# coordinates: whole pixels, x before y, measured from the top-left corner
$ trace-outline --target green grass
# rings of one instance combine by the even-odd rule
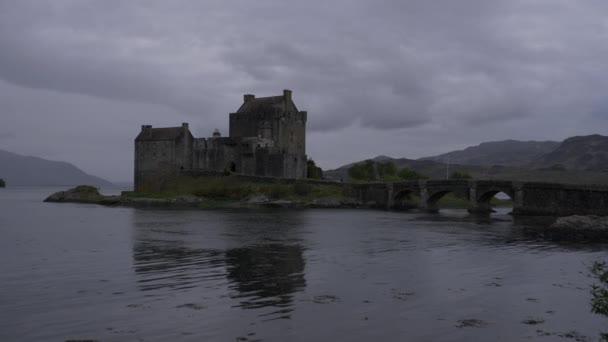
[[[294,184],[266,183],[258,183],[241,181],[234,177],[228,176],[224,177],[183,177],[164,183],[158,192],[140,192],[127,194],[127,197],[134,198],[173,198],[182,195],[189,195],[222,201],[240,200],[256,196],[265,196],[271,199],[301,200],[305,201],[319,198],[336,197],[344,197],[345,195],[342,187],[330,184],[310,184],[303,182],[298,182]]]
[[[98,189],[96,187],[87,185],[80,185],[74,188],[75,192],[76,192],[83,195],[99,195]]]
[[[469,207],[469,201],[466,199],[458,196],[452,193],[448,193],[439,200],[438,204],[440,208],[459,209],[465,209]],[[490,202],[492,207],[511,207],[513,203],[510,199],[500,199],[493,197]]]
[[[101,195],[96,187],[87,185],[79,185],[73,189],[80,197],[81,199],[86,200],[91,200],[93,201],[98,200],[102,200],[106,199],[107,196],[105,196]]]

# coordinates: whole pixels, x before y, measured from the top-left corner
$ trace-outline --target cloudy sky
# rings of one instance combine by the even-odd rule
[[[510,139],[527,140],[561,140],[571,135],[606,134],[608,123],[608,1],[604,0],[309,0],[305,1],[267,0],[0,0],[0,149],[74,163],[87,172],[118,182],[132,179],[133,140],[143,124],[172,127],[188,121],[195,136],[208,137],[215,128],[228,132],[228,113],[238,110],[245,92],[263,96],[280,95],[285,87],[293,90],[298,109],[309,111],[307,153],[325,169],[381,154],[412,158],[434,155],[486,141]]]

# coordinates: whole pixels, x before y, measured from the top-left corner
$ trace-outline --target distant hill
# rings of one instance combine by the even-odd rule
[[[560,170],[594,171],[599,172],[608,172],[608,137],[600,135],[590,135],[588,136],[578,136],[569,138],[565,140],[554,150],[546,154],[530,165],[531,167],[539,169]]]
[[[522,167],[538,161],[539,158],[553,151],[560,146],[560,142],[550,141],[527,141],[505,140],[506,141],[487,142],[461,150],[450,152],[432,157],[421,158],[421,160],[430,160],[443,163],[459,164],[468,165],[489,166],[496,165],[514,167]]]
[[[86,184],[101,187],[113,187],[114,185],[110,182],[101,178],[87,174],[73,165],[66,162],[52,161],[36,157],[26,156],[0,150],[0,177],[6,181],[7,186],[64,186]]]
[[[599,135],[572,137],[560,143],[550,141],[542,142],[524,142],[511,140],[496,142],[485,143],[459,151],[450,152],[439,156],[415,160],[404,158],[397,159],[384,156],[379,156],[371,159],[378,161],[393,161],[398,168],[409,167],[433,179],[445,179],[447,174],[455,171],[468,173],[476,179],[496,179],[522,181],[553,182],[576,184],[608,184],[608,137]],[[348,169],[355,163],[351,163],[333,170],[324,171],[324,178],[347,181],[348,177]],[[447,164],[448,156],[450,161],[449,168]]]
[[[456,171],[479,174],[484,173],[487,168],[471,165],[463,165],[451,164],[448,169],[444,163],[437,162],[430,160],[416,160],[404,158],[392,158],[384,156],[380,156],[369,159],[376,161],[391,161],[400,169],[406,167],[411,168],[428,176],[434,179],[446,179],[446,173]],[[348,180],[348,169],[356,163],[349,163],[351,164],[344,165],[334,170],[323,171],[323,176],[326,178],[336,180]]]
[[[392,161],[396,160],[394,158],[383,155],[380,155],[370,159],[377,162],[387,161],[388,160]],[[345,168],[346,170],[358,162],[354,162],[342,166],[338,169],[343,169]]]

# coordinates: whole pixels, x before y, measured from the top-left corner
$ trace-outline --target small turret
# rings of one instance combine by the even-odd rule
[[[292,91],[288,89],[284,89],[283,92],[283,94],[285,101],[291,101],[292,97]]]
[[[141,135],[144,137],[149,137],[152,133],[152,125],[142,125],[141,128],[142,126],[141,132],[145,134]]]
[[[220,133],[219,129],[215,129],[212,135],[213,138],[217,138],[221,137],[221,133]]]

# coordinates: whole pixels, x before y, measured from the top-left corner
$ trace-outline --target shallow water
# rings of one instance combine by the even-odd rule
[[[525,234],[504,208],[490,218],[476,218],[458,210],[444,210],[439,214],[404,213],[364,210],[150,210],[104,207],[95,205],[42,203],[42,199],[57,189],[0,189],[0,306],[0,341],[62,341],[70,339],[94,339],[102,341],[371,341],[469,341],[568,340],[571,335],[596,340],[601,329],[608,330],[608,320],[590,313],[588,267],[594,260],[608,260],[606,245],[570,245],[538,240]],[[536,325],[521,323],[528,319],[545,322]]]

